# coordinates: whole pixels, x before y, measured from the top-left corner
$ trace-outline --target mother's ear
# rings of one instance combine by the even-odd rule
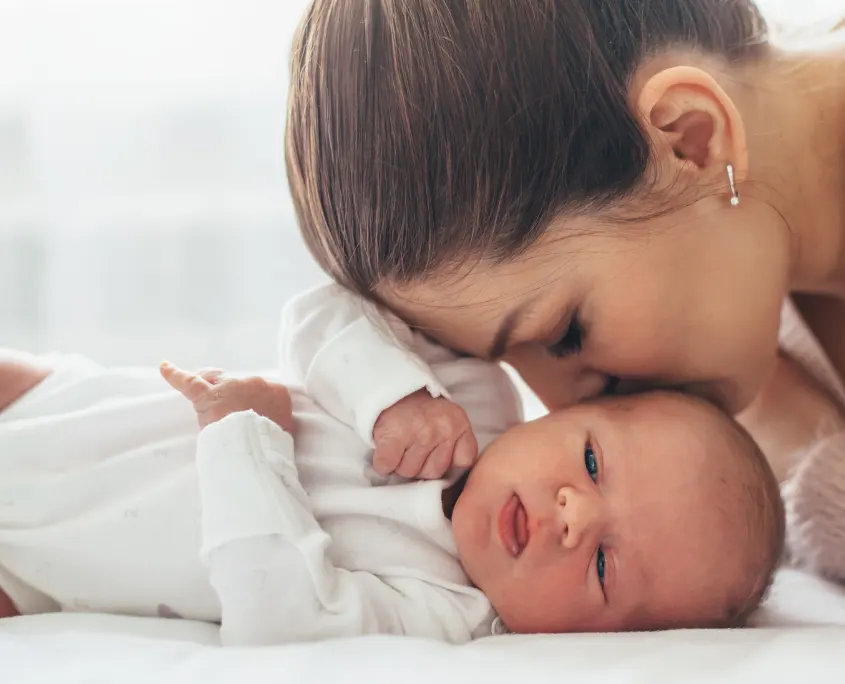
[[[728,164],[733,165],[737,182],[742,182],[748,175],[748,155],[745,130],[741,115],[731,99],[714,78],[702,69],[688,66],[679,66],[662,70],[647,79],[639,92],[632,93],[635,105],[657,157],[659,176],[674,179],[681,177],[694,184],[726,183],[725,169]]]

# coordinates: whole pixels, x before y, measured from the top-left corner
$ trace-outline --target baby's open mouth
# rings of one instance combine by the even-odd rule
[[[505,549],[515,558],[521,554],[529,541],[528,520],[526,511],[518,495],[514,494],[501,509],[498,520],[498,528],[499,536]]]

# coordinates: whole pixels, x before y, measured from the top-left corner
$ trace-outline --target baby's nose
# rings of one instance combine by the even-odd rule
[[[560,527],[561,542],[565,549],[576,549],[590,533],[597,523],[599,516],[598,503],[590,496],[572,487],[563,487],[557,492],[558,516]]]

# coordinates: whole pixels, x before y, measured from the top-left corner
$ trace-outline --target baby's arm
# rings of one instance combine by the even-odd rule
[[[405,477],[440,478],[452,465],[467,467],[475,461],[478,453],[477,443],[465,410],[449,400],[447,392],[423,359],[412,351],[412,333],[401,321],[333,284],[310,291],[290,301],[283,311],[280,341],[282,363],[311,397],[328,412],[355,429],[363,441],[375,447],[373,463],[375,470],[384,475],[394,472]]]
[[[475,625],[467,624],[461,594],[408,577],[382,578],[366,572],[346,570],[333,566],[328,551],[330,538],[314,518],[309,498],[300,483],[294,460],[292,438],[273,423],[251,412],[234,413],[206,427],[199,436],[197,463],[202,501],[203,557],[208,564],[211,583],[218,595],[222,606],[221,640],[228,645],[259,645],[376,633],[407,634],[459,642],[468,640]]]

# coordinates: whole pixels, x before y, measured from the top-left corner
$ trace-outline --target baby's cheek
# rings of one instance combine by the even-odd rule
[[[566,572],[539,572],[530,577],[525,577],[509,587],[504,587],[502,604],[496,607],[498,612],[506,626],[514,633],[562,633],[582,631],[593,631],[590,627],[596,620],[595,610],[585,600],[584,589],[568,579]]]

